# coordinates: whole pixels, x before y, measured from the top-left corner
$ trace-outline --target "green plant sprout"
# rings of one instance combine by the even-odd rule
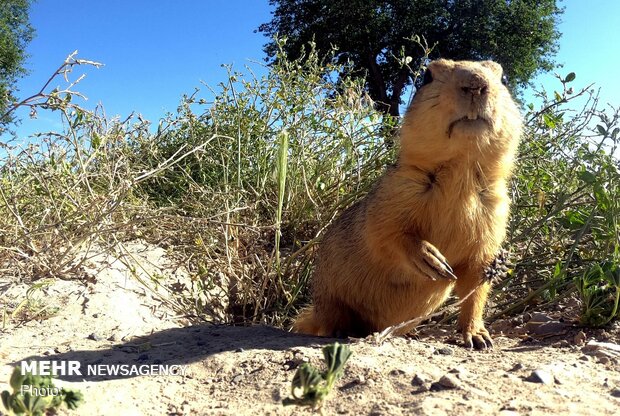
[[[308,363],[302,364],[298,369],[293,378],[291,392],[292,398],[287,398],[283,400],[283,405],[293,405],[310,406],[313,408],[317,408],[321,407],[325,399],[332,389],[335,383],[342,374],[346,362],[351,355],[351,351],[347,345],[343,345],[336,343],[323,347],[324,360],[327,365],[327,371],[321,372]]]
[[[55,414],[58,407],[64,403],[69,409],[74,410],[83,402],[83,394],[77,390],[67,389],[63,387],[58,388],[53,384],[52,375],[42,376],[27,374],[22,374],[21,368],[18,365],[14,370],[10,378],[10,385],[12,389],[12,393],[6,390],[2,391],[1,395],[2,403],[9,414],[31,416],[42,416],[50,412]]]

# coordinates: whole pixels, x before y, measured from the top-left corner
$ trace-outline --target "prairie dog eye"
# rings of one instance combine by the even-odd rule
[[[506,74],[504,73],[503,73],[501,78],[501,82],[504,86],[508,86],[508,78]]]
[[[422,86],[426,85],[432,82],[433,80],[433,78],[430,69],[427,68],[424,73],[423,78]]]

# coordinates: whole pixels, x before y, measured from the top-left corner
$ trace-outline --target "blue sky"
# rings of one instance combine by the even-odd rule
[[[78,68],[75,75],[86,72],[87,76],[77,89],[89,97],[87,108],[102,102],[108,116],[118,115],[125,117],[135,110],[151,121],[156,121],[168,111],[174,111],[183,93],[191,93],[204,82],[214,87],[226,78],[226,71],[220,64],[232,64],[241,70],[247,63],[259,72],[258,65],[251,62],[261,62],[264,57],[262,47],[266,40],[263,34],[253,32],[260,24],[270,20],[270,7],[267,0],[121,0],[94,1],[72,0],[37,0],[31,8],[31,22],[38,33],[27,50],[30,56],[26,65],[31,73],[19,82],[19,96],[24,97],[37,91],[69,53],[79,49],[79,57],[105,63],[103,68]],[[580,87],[593,82],[602,89],[601,102],[620,105],[620,2],[613,0],[566,0],[561,3],[566,9],[559,29],[563,34],[557,59],[565,67],[557,71],[564,75],[573,70],[578,76],[573,86]],[[59,116],[51,113],[40,113],[39,120],[29,120],[26,110],[17,114],[24,120],[17,132],[23,137],[39,130],[60,129]],[[537,78],[536,83],[555,87],[552,74]]]

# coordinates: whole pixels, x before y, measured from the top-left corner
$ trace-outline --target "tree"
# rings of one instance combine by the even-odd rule
[[[24,61],[27,56],[25,50],[27,45],[32,39],[34,31],[29,22],[29,8],[32,0],[1,0],[0,5],[0,133],[3,128],[12,121],[11,115],[5,115],[6,110],[15,99],[15,84],[18,78],[26,73],[24,66]]]
[[[525,85],[539,71],[547,71],[554,67],[553,57],[558,47],[559,33],[556,28],[562,9],[555,4],[557,0],[293,0],[270,0],[270,4],[275,7],[272,20],[260,26],[258,31],[272,38],[277,35],[286,37],[285,51],[293,58],[299,57],[309,42],[313,41],[318,51],[326,54],[334,45],[339,49],[335,58],[342,62],[350,60],[360,75],[365,77],[367,90],[382,112],[398,117],[401,97],[406,87],[413,82],[411,71],[406,63],[406,57],[412,57],[412,65],[421,64],[426,53],[414,39],[416,35],[424,37],[430,46],[435,44],[430,57],[456,59],[492,59],[503,65],[513,91]],[[269,59],[273,61],[278,47],[272,40],[264,47]]]

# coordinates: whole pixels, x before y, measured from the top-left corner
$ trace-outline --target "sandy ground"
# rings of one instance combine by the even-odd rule
[[[41,291],[45,305],[55,312],[47,319],[6,326],[0,333],[0,390],[8,389],[7,383],[13,367],[23,360],[79,361],[83,376],[61,376],[57,384],[81,389],[86,401],[75,411],[61,410],[60,415],[284,415],[312,413],[308,408],[284,407],[280,401],[289,395],[290,384],[297,367],[306,360],[321,367],[322,346],[335,340],[296,335],[271,327],[189,326],[164,307],[144,286],[128,275],[121,265],[111,264],[88,283],[58,280]],[[549,415],[611,415],[620,413],[620,349],[617,331],[586,331],[548,315],[531,315],[496,322],[491,326],[496,345],[490,352],[469,351],[460,346],[460,341],[451,327],[436,327],[423,331],[415,338],[390,338],[379,344],[374,338],[347,340],[353,353],[343,376],[322,409],[324,414],[416,415]],[[110,365],[123,364],[129,368],[147,365],[179,366],[180,375],[84,375],[87,365]],[[22,299],[28,286],[0,282],[0,291],[4,298]]]

